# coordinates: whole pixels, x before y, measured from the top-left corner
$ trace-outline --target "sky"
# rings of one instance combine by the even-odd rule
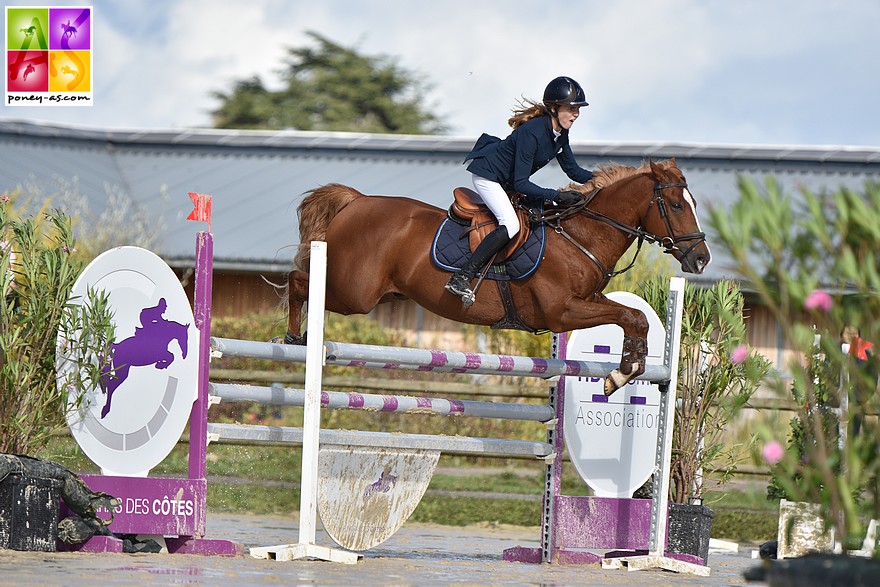
[[[505,122],[520,98],[540,99],[547,82],[561,74],[580,81],[590,102],[570,132],[574,142],[668,142],[710,144],[852,146],[880,147],[880,2],[873,0],[542,0],[425,1],[411,0],[93,0],[89,2],[11,0],[3,6],[93,6],[93,107],[14,107],[3,104],[0,119],[53,122],[103,129],[181,129],[212,126],[210,113],[218,104],[211,92],[228,90],[235,80],[258,75],[269,88],[279,88],[278,73],[287,49],[311,44],[306,31],[314,31],[363,55],[388,56],[431,86],[422,99],[449,126],[450,136],[475,137],[484,132],[504,136],[510,131]]]

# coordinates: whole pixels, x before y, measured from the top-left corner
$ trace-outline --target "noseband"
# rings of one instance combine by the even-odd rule
[[[530,221],[535,222],[544,222],[576,247],[598,266],[604,277],[596,291],[601,291],[610,279],[629,270],[635,263],[643,242],[660,245],[666,253],[672,254],[677,251],[684,257],[705,240],[705,232],[696,232],[676,235],[670,220],[663,195],[663,190],[676,187],[687,188],[687,182],[664,183],[655,179],[652,198],[638,226],[634,227],[606,215],[586,207],[600,190],[596,189],[579,202],[563,210],[540,214],[530,214]],[[571,237],[563,228],[561,222],[579,213],[583,213],[592,219],[600,221],[638,239],[637,250],[631,262],[623,269],[616,271],[607,270],[597,257]],[[643,226],[656,201],[658,211],[666,226],[669,236],[658,237],[646,231]],[[683,248],[678,244],[684,241],[694,241],[690,246]]]

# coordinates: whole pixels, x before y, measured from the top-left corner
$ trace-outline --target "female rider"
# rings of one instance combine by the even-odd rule
[[[582,195],[576,191],[561,191],[541,187],[531,182],[529,178],[555,158],[570,179],[580,183],[588,181],[594,174],[577,164],[569,144],[568,132],[579,115],[580,108],[587,105],[584,91],[575,80],[564,76],[553,79],[545,88],[542,104],[527,100],[507,122],[514,130],[503,140],[487,134],[481,136],[465,159],[469,163],[467,170],[472,173],[473,185],[483,202],[498,219],[498,227],[482,241],[466,264],[451,277],[444,288],[461,298],[466,308],[476,300],[469,283],[519,231],[520,226],[509,194],[522,193],[532,202],[548,200],[559,206],[569,206],[579,201]]]

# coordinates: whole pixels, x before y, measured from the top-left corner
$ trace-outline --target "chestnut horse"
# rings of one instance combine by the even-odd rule
[[[614,265],[636,239],[657,243],[676,258],[685,272],[702,273],[712,258],[696,215],[696,204],[674,159],[649,163],[637,168],[614,165],[603,167],[588,184],[569,186],[585,194],[581,202],[567,209],[555,209],[531,220],[547,222],[545,254],[536,271],[524,279],[510,282],[509,288],[521,324],[533,330],[547,330],[558,333],[612,323],[621,326],[625,335],[620,366],[605,379],[605,392],[609,394],[644,372],[647,346],[648,321],[642,312],[607,299],[601,292],[613,274]],[[484,283],[471,307],[465,307],[460,298],[443,289],[450,275],[433,264],[429,255],[433,238],[447,211],[406,197],[366,196],[349,187],[332,183],[309,191],[298,208],[301,242],[288,283],[289,318],[287,343],[304,344],[301,328],[303,304],[308,298],[309,241],[326,241],[328,254],[326,309],[344,315],[369,313],[379,303],[400,299],[411,299],[426,309],[454,321],[490,326],[508,315],[499,290]]]

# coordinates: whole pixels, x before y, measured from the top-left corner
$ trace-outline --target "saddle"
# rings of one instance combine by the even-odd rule
[[[497,220],[490,210],[485,205],[477,203],[480,199],[477,193],[467,187],[458,187],[453,190],[454,201],[449,209],[448,216],[454,221],[461,225],[471,227],[465,231],[468,235],[470,250],[472,253],[484,238],[498,226]],[[531,232],[530,221],[526,210],[517,208],[516,212],[520,225],[520,230],[500,252],[494,262],[499,263],[509,258],[528,238]]]

